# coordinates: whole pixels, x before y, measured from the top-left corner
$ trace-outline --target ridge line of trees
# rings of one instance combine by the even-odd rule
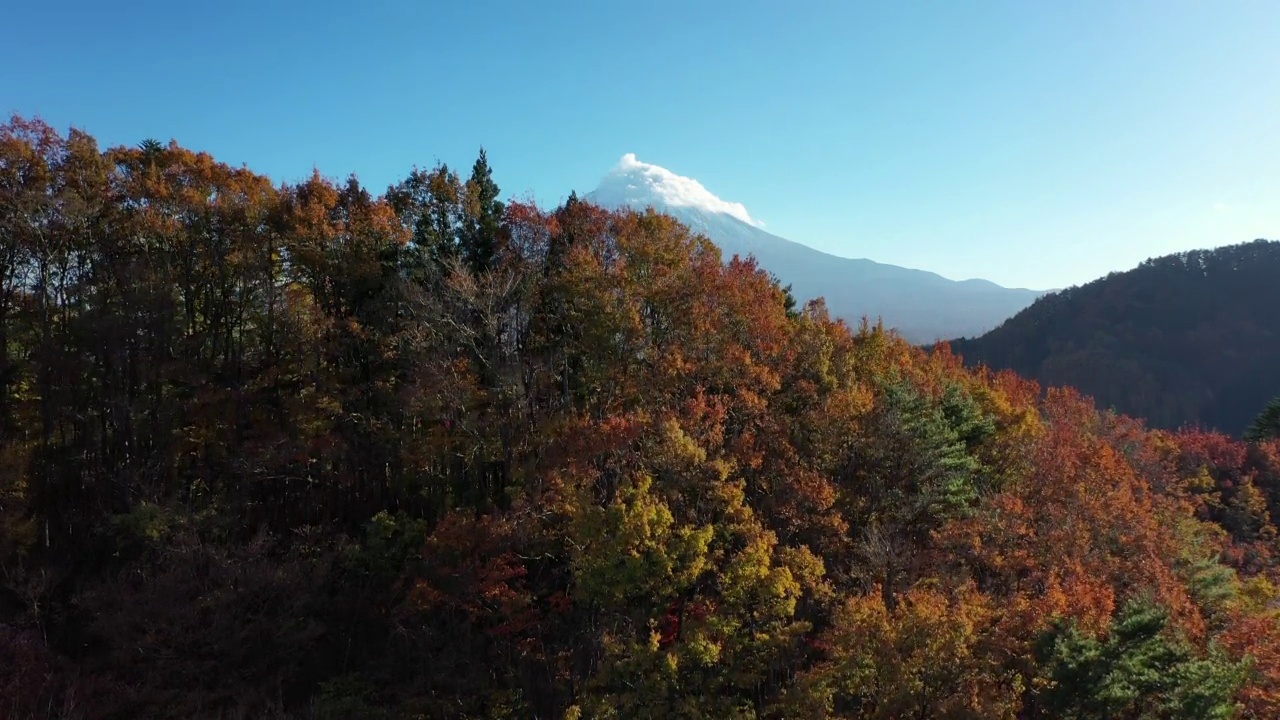
[[[607,211],[573,197],[553,210],[503,200],[483,151],[466,179],[445,165],[419,170],[377,195],[352,178],[280,184],[169,142],[101,150],[90,135],[15,116],[0,128],[0,716],[23,719],[194,718],[1271,718],[1280,715],[1277,513],[1280,509],[1280,441],[1265,435],[1246,443],[1213,432],[1152,430],[1066,389],[1047,390],[1012,373],[968,368],[945,345],[927,353],[876,326],[833,321],[820,301],[801,305],[750,259],[726,258],[706,239],[663,214]]]

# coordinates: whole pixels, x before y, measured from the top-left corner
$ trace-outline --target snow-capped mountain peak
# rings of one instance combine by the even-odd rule
[[[668,208],[687,208],[715,214],[725,214],[756,227],[763,227],[763,223],[751,217],[744,205],[724,200],[712,193],[695,179],[678,175],[663,167],[640,161],[634,153],[627,153],[602,181],[599,187],[592,194],[593,200],[605,206],[642,208],[650,206],[660,210]]]
[[[792,287],[795,297],[802,301],[823,296],[832,314],[856,324],[862,317],[881,318],[915,343],[982,334],[1031,303],[1041,293],[1020,289],[1007,289],[988,282],[956,282],[930,272],[877,263],[870,260],[837,257],[766,232],[742,204],[722,200],[696,180],[639,160],[634,154],[627,154],[584,199],[608,208],[652,209],[671,215],[718,245],[724,258],[753,256],[761,266]]]

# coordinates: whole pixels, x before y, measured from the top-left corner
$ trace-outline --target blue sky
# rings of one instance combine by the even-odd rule
[[[1153,0],[864,3],[737,0],[733,2],[337,2],[101,3],[76,0],[49,10],[27,2],[6,8],[0,28],[0,111],[41,116],[58,127],[81,126],[108,145],[169,138],[286,181],[305,177],[313,166],[334,177],[355,173],[375,190],[438,160],[467,168],[484,144],[504,193],[555,205],[572,189],[588,192],[625,152],[698,180],[723,199],[742,203],[773,232],[830,252],[933,270],[954,278],[983,277],[1008,285],[1044,288],[1080,283],[1162,253],[1280,236],[1280,3]]]

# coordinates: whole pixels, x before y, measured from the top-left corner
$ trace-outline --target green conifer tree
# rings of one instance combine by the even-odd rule
[[[502,219],[505,208],[503,203],[499,200],[500,188],[494,181],[485,150],[482,148],[473,168],[472,174],[466,185],[466,199],[461,241],[463,259],[474,272],[482,272],[491,268],[495,262]]]
[[[1123,606],[1104,638],[1088,636],[1072,625],[1064,624],[1043,638],[1039,652],[1044,676],[1043,689],[1033,695],[1030,716],[1090,720],[1094,718],[1228,719],[1236,714],[1232,697],[1245,678],[1246,665],[1229,660],[1212,648],[1201,656],[1188,641],[1168,631],[1168,611],[1145,600],[1134,600]]]
[[[1280,438],[1280,395],[1271,400],[1246,432],[1245,439],[1256,442],[1272,439]]]

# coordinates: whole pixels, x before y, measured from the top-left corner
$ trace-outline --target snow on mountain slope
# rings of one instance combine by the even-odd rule
[[[792,286],[794,295],[802,301],[824,296],[831,313],[855,325],[864,315],[873,321],[879,318],[913,342],[929,343],[939,339],[976,336],[995,327],[1031,303],[1043,293],[1024,289],[1009,289],[984,280],[954,281],[930,272],[831,255],[766,232],[742,204],[724,201],[694,179],[680,176],[664,168],[639,161],[634,154],[627,154],[585,199],[608,208],[654,209],[675,216],[694,230],[706,235],[720,247],[726,260],[734,256],[754,256],[761,266]]]
[[[598,204],[610,204],[616,207],[629,206],[642,208],[649,205],[695,209],[714,214],[725,214],[750,225],[759,226],[758,222],[752,219],[743,204],[726,202],[710,192],[695,179],[680,176],[664,168],[639,161],[634,153],[628,153],[622,157],[617,167],[601,181],[601,185],[592,193]]]

